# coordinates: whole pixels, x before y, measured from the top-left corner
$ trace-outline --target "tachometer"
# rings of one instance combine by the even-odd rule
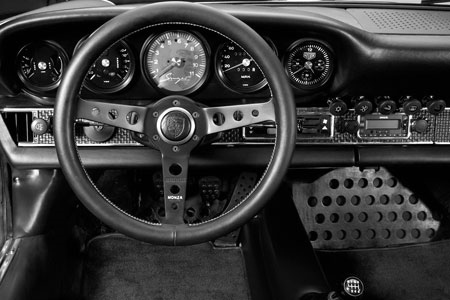
[[[49,41],[39,41],[24,46],[19,52],[17,58],[17,63],[18,67],[17,72],[19,78],[29,90],[37,92],[45,92],[55,89],[60,83],[63,71],[66,65],[68,60],[64,50],[61,47],[54,43]]]
[[[333,69],[333,64],[331,52],[324,44],[317,41],[303,40],[295,43],[289,48],[284,62],[286,71],[293,84],[297,87],[304,89],[309,89],[316,88],[326,83],[330,77]]]
[[[259,90],[267,84],[267,81],[259,68],[248,54],[239,46],[232,42],[228,42],[219,47],[216,57],[216,67],[218,76],[225,86],[229,87],[231,89],[240,92],[253,92]]]
[[[131,81],[134,70],[135,61],[131,49],[124,41],[120,41],[104,52],[102,54],[91,67],[86,76],[84,84],[89,89],[94,92],[100,92],[109,93],[116,92],[122,89]]]
[[[146,76],[151,83],[153,85],[164,92],[174,94],[187,94],[192,92],[199,88],[206,79],[208,66],[208,54],[204,45],[199,37],[191,33],[184,31],[169,31],[158,35],[148,40],[143,52],[144,70]]]

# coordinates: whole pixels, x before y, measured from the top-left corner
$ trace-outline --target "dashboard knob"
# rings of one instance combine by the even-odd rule
[[[344,128],[345,132],[347,132],[351,134],[356,134],[359,128],[359,123],[355,120],[349,120],[344,122]]]
[[[395,101],[391,100],[392,99],[388,96],[380,96],[382,97],[378,97],[376,101],[378,105],[378,109],[381,114],[388,115],[394,113],[397,107]]]
[[[339,98],[334,98],[329,100],[328,99],[329,109],[331,114],[337,116],[341,116],[345,114],[347,112],[348,108],[346,103]]]
[[[415,120],[414,120],[412,124],[412,129],[417,132],[420,133],[424,133],[427,131],[428,127],[428,121],[425,119],[420,118]]]
[[[354,109],[355,109],[356,114],[360,115],[364,115],[369,114],[371,113],[373,109],[373,105],[372,102],[365,97],[364,96],[360,96],[356,101]]]
[[[92,141],[97,142],[105,142],[111,139],[115,133],[115,127],[110,126],[106,125],[95,125],[93,126],[87,126],[83,128],[83,131],[86,136]]]
[[[48,132],[49,126],[48,122],[45,120],[41,118],[37,118],[33,120],[31,124],[31,131],[37,135],[42,135]]]
[[[408,97],[406,97],[403,103],[403,109],[406,115],[412,115],[420,112],[422,105],[420,101],[414,98]]]
[[[436,99],[432,96],[428,96],[430,97],[426,97],[426,101],[427,101],[426,105],[429,113],[435,115],[437,115],[443,111],[444,111],[445,107],[446,107],[446,103],[444,100],[440,99]]]

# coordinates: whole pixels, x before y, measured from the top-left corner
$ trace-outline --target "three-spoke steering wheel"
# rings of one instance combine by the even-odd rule
[[[78,197],[87,208],[102,221],[113,228],[134,238],[156,244],[177,245],[193,244],[214,239],[242,225],[260,210],[277,189],[288,167],[295,144],[296,125],[295,108],[291,88],[277,57],[263,39],[247,25],[234,17],[204,5],[180,2],[168,2],[147,5],[119,15],[103,25],[87,40],[72,59],[59,88],[55,105],[54,128],[57,152],[62,169],[69,183]],[[232,106],[210,107],[201,106],[188,97],[175,95],[167,96],[148,106],[139,106],[80,99],[79,94],[86,72],[104,50],[125,37],[146,28],[160,26],[165,24],[182,24],[213,31],[234,42],[247,51],[266,76],[272,96],[267,102]],[[277,127],[276,141],[271,159],[263,176],[249,196],[233,209],[212,220],[198,224],[184,224],[184,206],[190,153],[206,135],[269,120],[276,121]],[[149,139],[143,143],[161,151],[164,186],[165,216],[160,224],[154,224],[137,218],[125,212],[101,194],[89,178],[79,157],[74,135],[74,124],[76,119],[86,119],[143,134]],[[221,122],[216,122],[219,114]]]

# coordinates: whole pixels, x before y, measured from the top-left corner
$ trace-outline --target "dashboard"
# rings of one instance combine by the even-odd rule
[[[256,30],[276,53],[291,83],[297,107],[297,138],[298,150],[294,156],[293,166],[415,163],[419,161],[430,163],[450,163],[450,119],[450,91],[448,83],[450,72],[450,11],[443,7],[344,5],[304,5],[294,3],[207,4],[238,17]],[[163,24],[136,31],[118,41],[103,52],[87,73],[80,94],[81,98],[145,105],[156,101],[167,95],[186,95],[205,106],[242,104],[267,101],[271,94],[263,73],[243,48],[223,36],[192,24]],[[57,167],[52,130],[53,105],[60,81],[71,58],[95,29],[113,17],[135,6],[114,6],[104,3],[100,6],[67,8],[60,6],[4,20],[0,27],[0,44],[9,46],[0,48],[0,99],[2,147],[8,158],[19,166]],[[76,127],[77,142],[85,155],[87,166],[116,166],[115,158],[119,156],[124,165],[142,165],[142,160],[151,150],[143,148],[136,134],[125,130],[79,120]],[[235,156],[255,154],[247,163],[255,165],[268,156],[275,137],[275,124],[268,122],[235,129],[210,137],[200,156],[213,158],[225,165]],[[158,164],[157,154],[154,161],[143,164]]]

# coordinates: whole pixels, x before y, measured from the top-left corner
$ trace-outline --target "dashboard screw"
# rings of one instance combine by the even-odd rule
[[[157,118],[159,115],[160,114],[156,111],[154,112],[153,113],[153,117]]]
[[[180,104],[181,103],[177,100],[175,100],[171,103],[175,106],[179,106]]]
[[[195,135],[192,137],[193,141],[196,141],[200,138],[196,135]]]
[[[172,152],[178,152],[180,150],[178,146],[173,146],[172,150],[174,151]]]
[[[153,138],[154,142],[155,141],[159,140],[159,136],[158,135],[154,135]]]
[[[199,117],[199,113],[197,112],[193,112],[192,116],[195,118],[198,118]]]

